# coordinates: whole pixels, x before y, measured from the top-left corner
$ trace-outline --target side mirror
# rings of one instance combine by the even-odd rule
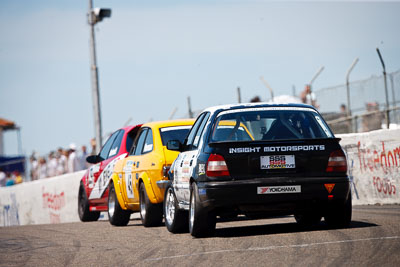
[[[103,158],[98,155],[91,155],[87,157],[86,160],[87,162],[92,164],[96,164],[104,160]]]
[[[180,141],[178,140],[169,140],[167,143],[167,149],[169,150],[182,152],[183,151],[182,147],[183,147]]]

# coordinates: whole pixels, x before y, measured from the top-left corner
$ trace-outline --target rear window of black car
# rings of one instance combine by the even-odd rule
[[[232,141],[287,140],[306,139],[329,138],[333,137],[332,133],[321,116],[317,112],[312,109],[306,108],[274,107],[266,107],[262,108],[250,108],[224,111],[219,114],[214,125],[211,137],[211,142]]]
[[[183,143],[188,133],[192,126],[188,126],[177,126],[160,128],[160,132],[163,146],[166,146],[167,142],[171,140],[178,140],[182,143]]]

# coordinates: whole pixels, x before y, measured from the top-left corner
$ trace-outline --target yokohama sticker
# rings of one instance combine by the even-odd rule
[[[270,194],[289,193],[301,193],[301,186],[299,185],[294,185],[292,186],[278,186],[262,187],[258,187],[257,190],[257,194]]]

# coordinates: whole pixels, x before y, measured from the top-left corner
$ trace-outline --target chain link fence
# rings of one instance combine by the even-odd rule
[[[316,98],[319,105],[319,110],[335,133],[365,132],[378,129],[387,128],[387,118],[389,116],[390,128],[400,128],[400,70],[395,72],[387,74],[387,80],[388,104],[389,108],[386,110],[386,101],[384,81],[384,76],[373,76],[368,79],[359,81],[351,82],[349,86],[350,96],[350,117],[347,113],[347,89],[346,85],[342,85],[320,89],[315,91]]]

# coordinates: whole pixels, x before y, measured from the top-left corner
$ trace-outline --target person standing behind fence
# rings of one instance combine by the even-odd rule
[[[30,169],[31,180],[33,181],[38,179],[39,177],[38,172],[39,164],[37,159],[35,155],[35,152],[33,152],[30,158],[31,170]]]
[[[59,148],[58,148],[56,156],[57,160],[57,167],[56,171],[57,175],[61,175],[66,173],[67,167],[67,158],[65,154],[65,152],[61,147]]]
[[[17,171],[16,170],[13,174],[13,179],[15,183],[15,184],[19,184],[23,182],[23,179],[21,174]]]
[[[46,159],[44,157],[40,157],[39,159],[38,170],[38,179],[42,179],[47,178],[47,168]]]
[[[4,187],[6,182],[6,174],[0,167],[0,187]]]
[[[96,144],[96,139],[94,138],[93,137],[90,141],[91,148],[91,152],[90,155],[94,155],[98,154],[96,152],[96,147],[97,149]]]
[[[55,153],[54,151],[51,151],[48,157],[47,168],[47,176],[49,177],[53,177],[57,175],[57,165],[58,165]]]
[[[61,151],[63,152],[62,162],[64,163],[64,173],[68,173],[68,162],[69,154],[70,154],[69,150],[65,149]]]
[[[340,107],[340,112],[342,117],[346,117],[347,115],[347,108],[345,104],[341,104]]]
[[[383,113],[379,110],[379,104],[376,102],[370,102],[366,104],[366,113],[362,118],[362,126],[363,132],[369,132],[367,131],[377,130],[382,128],[382,122],[384,118],[384,117]]]
[[[82,145],[81,148],[81,153],[80,153],[78,158],[79,160],[80,166],[80,170],[84,170],[88,168],[89,167],[87,162],[86,159],[87,155],[88,157],[87,149],[85,145]]]
[[[11,173],[7,173],[7,177],[5,186],[13,186],[15,183],[14,179],[12,178]]]
[[[315,108],[319,108],[319,106],[317,103],[316,97],[315,93],[311,91],[311,86],[309,85],[305,85],[305,89],[301,92],[300,97],[301,101],[305,104],[308,104],[314,106]]]
[[[69,153],[70,151],[68,158],[68,172],[70,173],[75,172],[80,170],[80,166],[78,158],[76,152],[76,145],[72,143],[71,143],[69,147],[70,148]]]

